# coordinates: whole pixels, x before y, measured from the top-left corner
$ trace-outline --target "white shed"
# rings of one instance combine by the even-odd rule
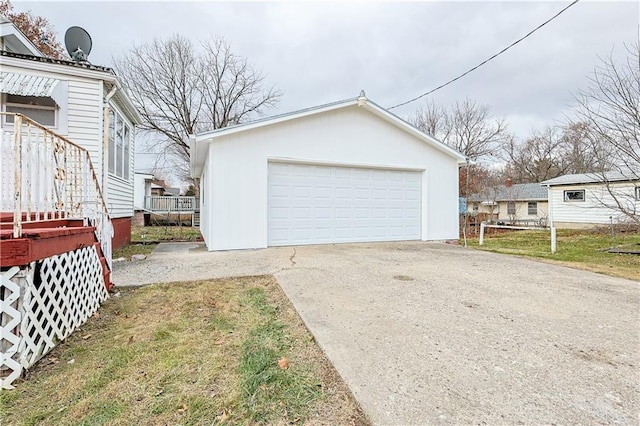
[[[629,213],[637,216],[640,211],[640,172],[625,169],[624,173],[620,171],[609,171],[601,173],[573,174],[560,176],[540,183],[548,187],[549,213],[551,221],[556,228],[585,228],[606,225],[612,223],[624,223],[629,221]]]
[[[465,161],[464,156],[367,99],[363,93],[360,97],[217,130],[191,137],[191,160],[192,176],[200,178],[201,231],[209,250],[260,248],[272,246],[352,242],[419,240],[449,240],[458,238],[458,166]]]

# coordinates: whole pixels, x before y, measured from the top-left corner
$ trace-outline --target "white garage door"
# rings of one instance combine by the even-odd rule
[[[268,246],[345,242],[419,240],[421,236],[421,172],[360,168],[323,166],[273,162],[268,164]]]

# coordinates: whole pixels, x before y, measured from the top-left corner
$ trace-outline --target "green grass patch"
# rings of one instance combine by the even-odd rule
[[[202,239],[199,229],[194,227],[184,226],[132,226],[131,233],[131,244],[113,251],[113,259],[122,258],[126,260],[131,260],[131,256],[135,254],[142,254],[146,256],[150,255],[160,242],[180,241],[182,242],[197,241],[201,241]]]
[[[640,255],[615,253],[605,251],[613,245],[612,236],[606,232],[595,230],[557,230],[557,253],[551,254],[550,231],[530,231],[524,230],[493,233],[484,236],[484,246],[479,246],[477,238],[468,239],[469,246],[479,249],[498,253],[519,255],[538,258],[561,263],[565,265],[629,279],[640,280]],[[617,232],[615,239],[615,246],[626,247],[635,250],[640,250],[640,232]]]
[[[126,260],[131,260],[131,256],[137,254],[142,254],[148,257],[158,245],[157,243],[150,244],[132,243],[128,245],[115,250],[114,251],[112,257],[114,259],[123,258]]]
[[[353,400],[347,388],[324,357],[272,277],[246,277],[233,279],[167,284],[120,290],[121,296],[107,301],[96,316],[44,358],[29,372],[27,380],[17,383],[17,390],[0,392],[0,424],[113,425],[144,424],[285,424],[311,422],[327,424],[367,424],[367,420]],[[288,368],[282,369],[278,363],[284,357],[290,361]]]
[[[254,287],[247,291],[247,299],[257,315],[256,326],[250,330],[248,336],[243,342],[239,369],[243,402],[242,408],[252,422],[270,424],[274,422],[284,413],[289,423],[304,421],[308,415],[308,407],[322,396],[320,381],[303,365],[298,364],[285,368],[279,366],[278,361],[289,356],[289,348],[294,344],[285,324],[279,320],[277,307],[268,302],[266,293],[263,289]]]
[[[142,243],[150,241],[201,241],[201,234],[198,227],[182,226],[132,226],[131,235],[132,243]]]

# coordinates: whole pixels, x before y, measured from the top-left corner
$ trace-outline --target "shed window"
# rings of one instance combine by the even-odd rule
[[[476,213],[479,211],[479,204],[478,202],[474,202],[472,208],[473,208],[473,212],[477,212]]]
[[[516,213],[516,204],[514,201],[511,201],[507,202],[507,214],[510,215],[515,215]]]
[[[537,216],[537,202],[528,202],[528,215],[533,216]]]
[[[636,200],[640,200],[640,186],[636,187],[635,188],[635,198]]]
[[[564,193],[564,201],[567,202],[573,202],[577,201],[581,202],[585,201],[585,190],[565,190]]]

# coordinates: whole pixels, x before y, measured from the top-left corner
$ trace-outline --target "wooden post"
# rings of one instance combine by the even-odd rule
[[[22,167],[23,163],[22,152],[22,139],[21,135],[22,119],[21,115],[18,114],[14,116],[14,197],[15,201],[14,204],[13,237],[17,238],[21,237],[22,203],[22,195],[21,191],[22,183]]]
[[[485,228],[485,222],[483,221],[480,226],[480,232],[479,241],[479,245],[483,245],[484,236]]]

